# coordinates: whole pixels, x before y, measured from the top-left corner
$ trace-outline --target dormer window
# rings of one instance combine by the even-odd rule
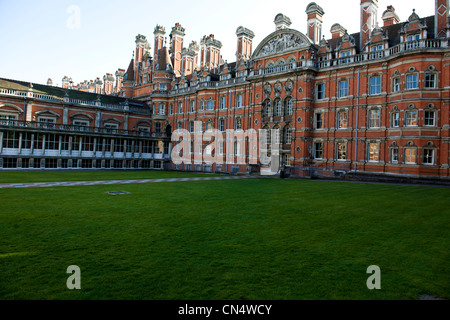
[[[407,42],[416,41],[416,40],[420,40],[420,34],[414,34],[416,35],[411,35],[407,36]]]
[[[420,34],[414,34],[416,35],[411,35],[407,36],[407,45],[406,43],[407,49],[414,49],[419,47],[420,45],[419,41],[421,37],[420,38]]]
[[[73,120],[73,122],[74,130],[83,131],[87,131],[89,126],[89,121],[85,120]]]
[[[371,51],[371,55],[370,55],[372,59],[383,58],[383,47],[382,45],[378,45],[376,46],[372,46],[370,50]]]
[[[349,58],[351,54],[351,52],[349,51],[344,51],[346,52],[342,52],[340,55],[342,59],[341,58],[341,63],[344,64],[350,63],[350,58]]]
[[[40,122],[40,127],[45,128],[54,128],[54,127],[56,123],[56,118],[50,117],[39,117],[38,120],[39,124]]]

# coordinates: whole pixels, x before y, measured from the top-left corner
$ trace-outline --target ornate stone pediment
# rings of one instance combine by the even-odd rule
[[[311,40],[303,34],[295,30],[291,29],[281,29],[271,34],[262,41],[259,45],[255,51],[253,55],[253,59],[260,58],[294,50],[310,47],[312,44]]]

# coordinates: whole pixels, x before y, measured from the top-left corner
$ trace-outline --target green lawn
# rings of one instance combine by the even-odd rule
[[[244,299],[258,300],[313,299],[415,299],[424,294],[450,299],[449,250],[450,211],[449,189],[406,186],[296,180],[251,179],[239,180],[164,183],[150,184],[18,189],[0,189],[0,299],[149,299],[153,300]],[[66,268],[77,264],[81,269],[81,291],[68,291]],[[381,267],[381,290],[367,290],[367,270],[372,264]],[[41,173],[41,181],[56,181],[61,173]],[[112,196],[104,192],[126,190],[130,195]],[[30,180],[29,173],[21,173],[20,181]],[[167,173],[157,173],[155,177],[166,177]],[[67,181],[71,173],[64,173]],[[132,173],[131,178],[140,178]]]
[[[156,179],[175,178],[200,177],[219,176],[212,174],[175,172],[140,170],[133,171],[123,170],[113,170],[111,171],[52,171],[36,171],[22,172],[18,171],[0,172],[0,183],[23,183],[46,182],[84,181],[122,180],[123,179],[129,180],[136,179]]]

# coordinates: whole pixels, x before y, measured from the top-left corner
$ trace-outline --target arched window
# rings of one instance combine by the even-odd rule
[[[290,127],[288,126],[287,125],[284,129],[283,136],[283,140],[284,144],[291,144],[292,142],[292,131]]]
[[[163,103],[159,103],[158,108],[158,114],[161,115],[165,115],[165,104]]]
[[[273,140],[273,144],[278,145],[276,144],[281,144],[281,129],[278,125],[273,128],[274,132],[274,135],[272,136]]]
[[[391,113],[391,127],[400,127],[400,111],[399,111],[397,106],[394,106],[394,107]]]
[[[408,142],[404,150],[404,155],[405,163],[408,164],[417,164],[417,148],[411,140],[410,142]]]
[[[278,117],[281,116],[282,116],[282,104],[280,99],[278,99],[274,101],[274,116]]]
[[[418,126],[418,111],[415,107],[415,106],[411,104],[406,110],[406,126]]]
[[[270,100],[266,100],[264,103],[264,109],[263,111],[264,117],[270,117],[272,115],[271,108]]]
[[[380,128],[381,124],[381,111],[379,108],[373,107],[375,108],[370,109],[368,115],[369,113],[369,128]]]
[[[293,113],[293,100],[291,98],[287,98],[289,99],[286,99],[285,104],[285,112],[286,116],[291,116]]]
[[[423,125],[425,126],[432,127],[436,126],[437,121],[437,112],[433,105],[431,104],[427,106],[424,111],[424,115],[423,119],[424,121]]]

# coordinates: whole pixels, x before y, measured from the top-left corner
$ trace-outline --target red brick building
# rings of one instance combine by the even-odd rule
[[[169,146],[170,139],[163,133],[152,132],[152,110],[146,103],[136,100],[96,94],[73,90],[0,78],[0,169],[158,169],[163,169],[164,163],[170,161]]]
[[[203,131],[214,129],[225,133],[228,129],[237,132],[264,129],[276,130],[268,138],[279,147],[279,161],[290,174],[296,176],[335,175],[351,173],[407,177],[449,178],[450,152],[449,148],[450,86],[450,40],[449,0],[435,0],[435,16],[421,17],[413,10],[407,20],[402,20],[391,5],[382,12],[383,26],[378,23],[380,10],[377,0],[360,0],[360,30],[350,34],[342,25],[334,24],[331,29],[331,38],[326,39],[322,25],[326,10],[313,2],[306,7],[307,32],[290,29],[291,19],[280,13],[274,19],[274,32],[268,35],[258,44],[253,44],[254,32],[242,26],[236,29],[236,62],[224,62],[220,54],[222,43],[212,35],[205,35],[199,42],[183,43],[186,30],[177,22],[168,36],[164,27],[156,25],[153,44],[143,35],[136,36],[136,51],[124,75],[120,97],[144,102],[151,107],[152,113],[148,118],[152,132],[169,135],[177,129],[189,130],[194,139],[195,121],[201,121]],[[268,170],[264,165],[251,163],[251,137],[231,144],[219,144],[213,148],[208,140],[190,147],[192,161],[171,165],[171,169],[216,172],[247,172]],[[227,152],[233,161],[218,163],[205,160],[194,162],[195,153],[216,155],[225,160]]]

